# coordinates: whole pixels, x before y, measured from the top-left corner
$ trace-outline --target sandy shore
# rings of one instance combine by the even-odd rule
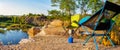
[[[12,45],[0,46],[0,50],[95,50],[95,46],[93,42],[88,42],[84,47],[82,44],[83,40],[78,39],[74,39],[74,43],[70,44],[67,42],[67,38],[59,36],[39,36],[32,38],[34,41],[26,43],[14,45]],[[120,46],[113,47],[111,46],[107,47],[99,44],[99,50],[119,50],[120,48]]]

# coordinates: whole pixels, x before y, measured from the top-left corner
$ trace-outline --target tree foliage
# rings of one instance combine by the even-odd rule
[[[94,13],[102,7],[103,3],[101,0],[89,0],[88,5],[88,9],[89,7],[92,11],[92,13]]]
[[[86,14],[86,12],[90,9],[86,7],[89,5],[87,5],[89,0],[76,0],[78,10],[79,8],[80,10],[81,15],[82,14]]]
[[[62,12],[58,10],[49,10],[48,13],[49,14],[48,19],[57,19],[64,20],[68,20],[69,19],[69,15],[68,17],[67,14],[64,12]]]
[[[56,10],[49,10],[48,12],[49,16],[51,16],[55,18],[60,17],[61,13],[60,11]]]
[[[60,6],[58,7],[69,16],[74,14],[76,9],[77,9],[76,6],[77,8],[76,1],[74,0],[51,0],[52,4],[56,6]]]

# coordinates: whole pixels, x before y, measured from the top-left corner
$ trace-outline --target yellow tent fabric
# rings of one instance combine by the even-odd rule
[[[81,15],[77,14],[72,16],[71,17],[71,26],[73,27],[77,27],[80,26],[76,23],[74,22],[79,22],[80,16]]]

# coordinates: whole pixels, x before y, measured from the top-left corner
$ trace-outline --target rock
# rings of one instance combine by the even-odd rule
[[[44,25],[41,29],[41,31],[36,35],[34,36],[45,36],[46,34],[45,29],[46,29],[48,25]]]
[[[120,27],[118,29],[120,32]]]
[[[67,26],[66,27],[70,25],[70,21],[63,21],[63,26]]]
[[[54,35],[63,35],[63,36],[68,33],[65,33],[65,30],[61,27],[47,27],[49,28],[41,29],[41,32],[34,36],[41,36]]]
[[[4,45],[2,44],[4,43],[0,42],[0,46]]]
[[[60,35],[64,34],[65,30],[63,29],[62,24],[63,22],[60,20],[54,20],[48,25],[44,25],[41,30],[42,31],[35,36],[39,36],[52,35]]]
[[[60,20],[53,20],[49,25],[45,25],[39,30],[41,31],[37,31],[39,32],[34,31],[34,29],[32,28],[28,31],[29,37],[40,36],[53,35],[60,35],[65,36],[69,34],[65,33],[65,31],[62,24],[64,23]],[[36,32],[35,34],[34,32],[35,32]]]
[[[46,31],[45,33],[44,29],[42,29],[41,32],[40,32],[36,35],[34,36],[45,36],[46,35]]]
[[[41,31],[39,27],[33,27],[29,29],[28,32],[29,38],[33,37],[38,33]]]
[[[65,30],[61,27],[55,27],[51,28],[48,28],[44,29],[44,31],[46,34],[47,35],[60,35],[64,36],[68,33],[65,33]]]
[[[34,42],[34,40],[32,39],[23,39],[18,43],[21,44],[22,44],[30,42]]]
[[[61,20],[53,20],[50,24],[50,25],[47,26],[49,27],[61,27],[63,23]]]

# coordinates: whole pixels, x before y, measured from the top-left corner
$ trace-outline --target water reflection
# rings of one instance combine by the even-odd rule
[[[24,32],[21,30],[8,30],[10,31],[6,31],[3,35],[3,33],[0,33],[0,40],[4,45],[13,44],[18,44],[19,41],[24,38],[28,38],[28,35]]]

